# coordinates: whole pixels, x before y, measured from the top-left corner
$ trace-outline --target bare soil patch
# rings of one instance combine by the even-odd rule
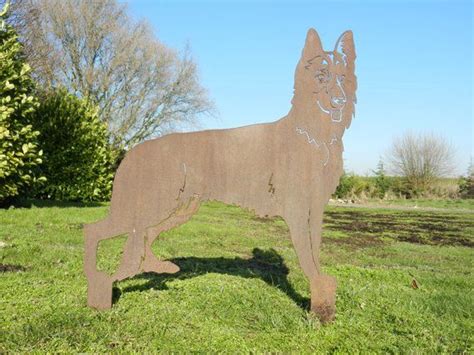
[[[440,215],[435,215],[426,212],[422,213],[402,211],[383,213],[371,213],[357,209],[352,210],[326,211],[324,219],[324,228],[328,230],[343,232],[347,234],[348,238],[329,238],[335,243],[344,243],[354,245],[373,245],[375,240],[386,237],[401,241],[413,243],[435,245],[460,245],[468,247],[474,247],[474,240],[469,234],[469,230],[474,228],[473,218],[466,214]],[[343,239],[354,239],[354,241],[347,240]]]

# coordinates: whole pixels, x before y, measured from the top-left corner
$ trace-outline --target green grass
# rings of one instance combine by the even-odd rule
[[[86,307],[86,280],[82,272],[83,242],[81,225],[103,218],[108,210],[104,205],[51,204],[0,211],[0,241],[7,244],[0,249],[0,263],[5,272],[0,274],[0,352],[61,351],[103,352],[108,351],[219,351],[377,352],[404,353],[473,352],[473,306],[474,214],[469,212],[423,211],[336,207],[327,208],[322,253],[323,270],[338,279],[336,321],[323,327],[308,310],[309,294],[308,283],[299,267],[285,223],[281,219],[263,220],[242,209],[217,203],[204,204],[190,222],[162,236],[154,245],[154,252],[159,257],[171,259],[182,268],[176,275],[147,274],[117,283],[114,290],[115,305],[110,311],[98,312]],[[106,241],[100,248],[99,267],[112,272],[117,267],[124,238]],[[414,278],[419,288],[413,287]]]

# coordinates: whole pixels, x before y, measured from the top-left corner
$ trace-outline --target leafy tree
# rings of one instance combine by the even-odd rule
[[[38,138],[39,132],[31,127],[32,116],[38,105],[37,100],[33,94],[34,84],[30,76],[30,67],[26,63],[22,54],[22,46],[19,42],[17,34],[11,26],[5,24],[4,20],[6,16],[8,3],[0,15],[0,203],[5,204],[11,198],[16,196],[39,180],[44,180],[44,178],[35,177],[33,173],[35,167],[41,163],[41,151],[38,147]]]
[[[111,155],[108,143],[108,136],[105,124],[99,119],[97,107],[86,100],[68,93],[64,88],[56,92],[45,94],[40,107],[36,112],[33,126],[41,132],[39,140],[44,152],[44,161],[40,169],[41,173],[47,177],[47,183],[42,186],[35,191],[35,197],[63,200],[73,200],[88,201],[109,199],[112,185]]]

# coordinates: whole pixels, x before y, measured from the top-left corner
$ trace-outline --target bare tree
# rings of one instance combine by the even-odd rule
[[[127,13],[126,6],[114,0],[17,0],[14,4],[14,21],[25,44],[27,59],[32,67],[36,78],[44,88],[63,86],[80,97],[88,97],[99,105],[101,118],[108,126],[114,146],[127,148],[139,142],[166,132],[196,124],[200,114],[211,112],[213,106],[198,79],[197,68],[187,47],[181,55],[156,39],[149,25],[143,21],[133,21]]]
[[[454,172],[454,160],[455,156],[453,147],[442,137],[431,134],[419,134],[407,133],[402,136],[394,140],[387,156],[392,173],[405,177],[410,185],[419,190],[423,191],[430,187],[435,180],[441,177],[448,176]]]

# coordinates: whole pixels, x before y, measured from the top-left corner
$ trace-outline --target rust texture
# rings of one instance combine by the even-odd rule
[[[151,245],[160,233],[187,222],[198,209],[201,201],[216,200],[254,210],[257,215],[266,217],[281,216],[287,223],[300,264],[310,283],[311,293],[311,308],[324,322],[334,318],[336,282],[332,276],[322,274],[319,259],[321,239],[323,210],[335,188],[343,171],[342,154],[342,135],[350,125],[354,112],[356,81],[354,70],[355,53],[352,31],[346,31],[339,38],[333,51],[325,51],[315,30],[310,28],[295,74],[294,93],[291,110],[286,116],[274,122],[230,129],[171,134],[138,145],[128,152],[118,169],[114,182],[112,198],[109,214],[104,220],[85,226],[85,252],[84,267],[88,282],[88,305],[98,309],[106,309],[112,306],[112,286],[114,281],[125,279],[144,272],[175,273],[180,268],[168,261],[158,260],[151,251]],[[123,234],[128,235],[120,266],[111,276],[97,270],[96,263],[98,242]]]

